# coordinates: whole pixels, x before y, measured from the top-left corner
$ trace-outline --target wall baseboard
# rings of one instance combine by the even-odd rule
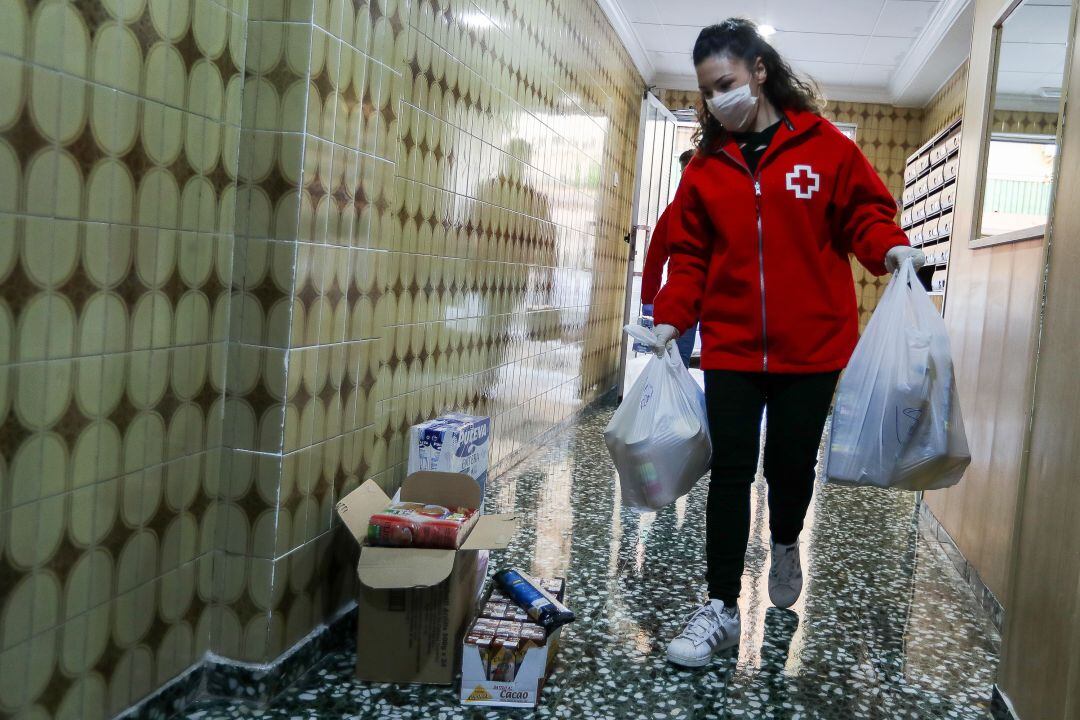
[[[257,708],[264,707],[329,654],[350,645],[356,634],[356,604],[352,601],[328,623],[318,627],[269,664],[254,664],[235,661],[209,653],[185,672],[118,716],[115,720],[167,720],[204,700],[219,698],[241,700]]]
[[[983,609],[992,625],[996,628],[1000,635],[1003,631],[1005,609],[997,598],[984,583],[975,568],[971,566],[947,531],[933,514],[925,502],[919,501],[919,517],[928,537],[938,541],[956,569],[968,584],[979,606]]]
[[[135,705],[116,716],[116,720],[168,720],[187,709],[199,699],[206,669],[204,658],[139,702]]]
[[[254,664],[240,663],[213,654],[206,659],[205,678],[200,699],[213,698],[240,699],[264,707],[329,654],[349,646],[356,633],[356,604],[351,600],[329,624],[320,626],[299,641],[283,655],[268,664]]]

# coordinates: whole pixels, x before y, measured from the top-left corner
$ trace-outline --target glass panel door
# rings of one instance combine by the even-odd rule
[[[624,323],[636,322],[640,314],[641,275],[649,240],[657,220],[672,198],[678,181],[676,145],[677,125],[675,116],[650,92],[643,98],[639,136],[638,157],[634,199],[629,237],[632,247],[627,268],[627,295],[624,308]],[[636,353],[624,334],[619,393],[620,399],[624,390],[637,376],[647,360],[647,356]]]

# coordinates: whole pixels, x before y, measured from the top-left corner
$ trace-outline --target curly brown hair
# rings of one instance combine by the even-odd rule
[[[762,87],[766,97],[778,111],[801,110],[820,114],[826,103],[813,79],[799,77],[773,47],[759,33],[756,23],[743,18],[729,18],[721,23],[704,28],[699,35],[693,50],[693,60],[695,67],[708,58],[718,55],[725,55],[742,60],[751,68],[760,57],[768,75]],[[724,128],[709,111],[702,96],[696,108],[700,125],[693,138],[699,149],[705,152],[714,151]]]

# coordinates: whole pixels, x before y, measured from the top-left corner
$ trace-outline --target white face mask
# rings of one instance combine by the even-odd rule
[[[758,103],[758,97],[751,94],[749,83],[726,92],[715,94],[706,101],[707,106],[712,115],[730,132],[742,132],[748,130],[756,114]]]

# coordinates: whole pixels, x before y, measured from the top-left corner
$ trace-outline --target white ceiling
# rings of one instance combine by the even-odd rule
[[[1066,43],[1071,9],[1070,0],[1026,0],[1004,22],[996,89],[998,96],[996,106],[1017,109],[1041,109],[1056,112],[1058,102],[1055,98],[1047,98],[1051,90],[1061,90],[1067,51]]]
[[[974,0],[599,0],[648,83],[655,86],[690,90],[697,89],[690,52],[701,28],[732,16],[747,17],[778,30],[769,40],[799,72],[812,76],[832,99],[890,102],[900,105],[919,105],[926,102],[968,55]]]

